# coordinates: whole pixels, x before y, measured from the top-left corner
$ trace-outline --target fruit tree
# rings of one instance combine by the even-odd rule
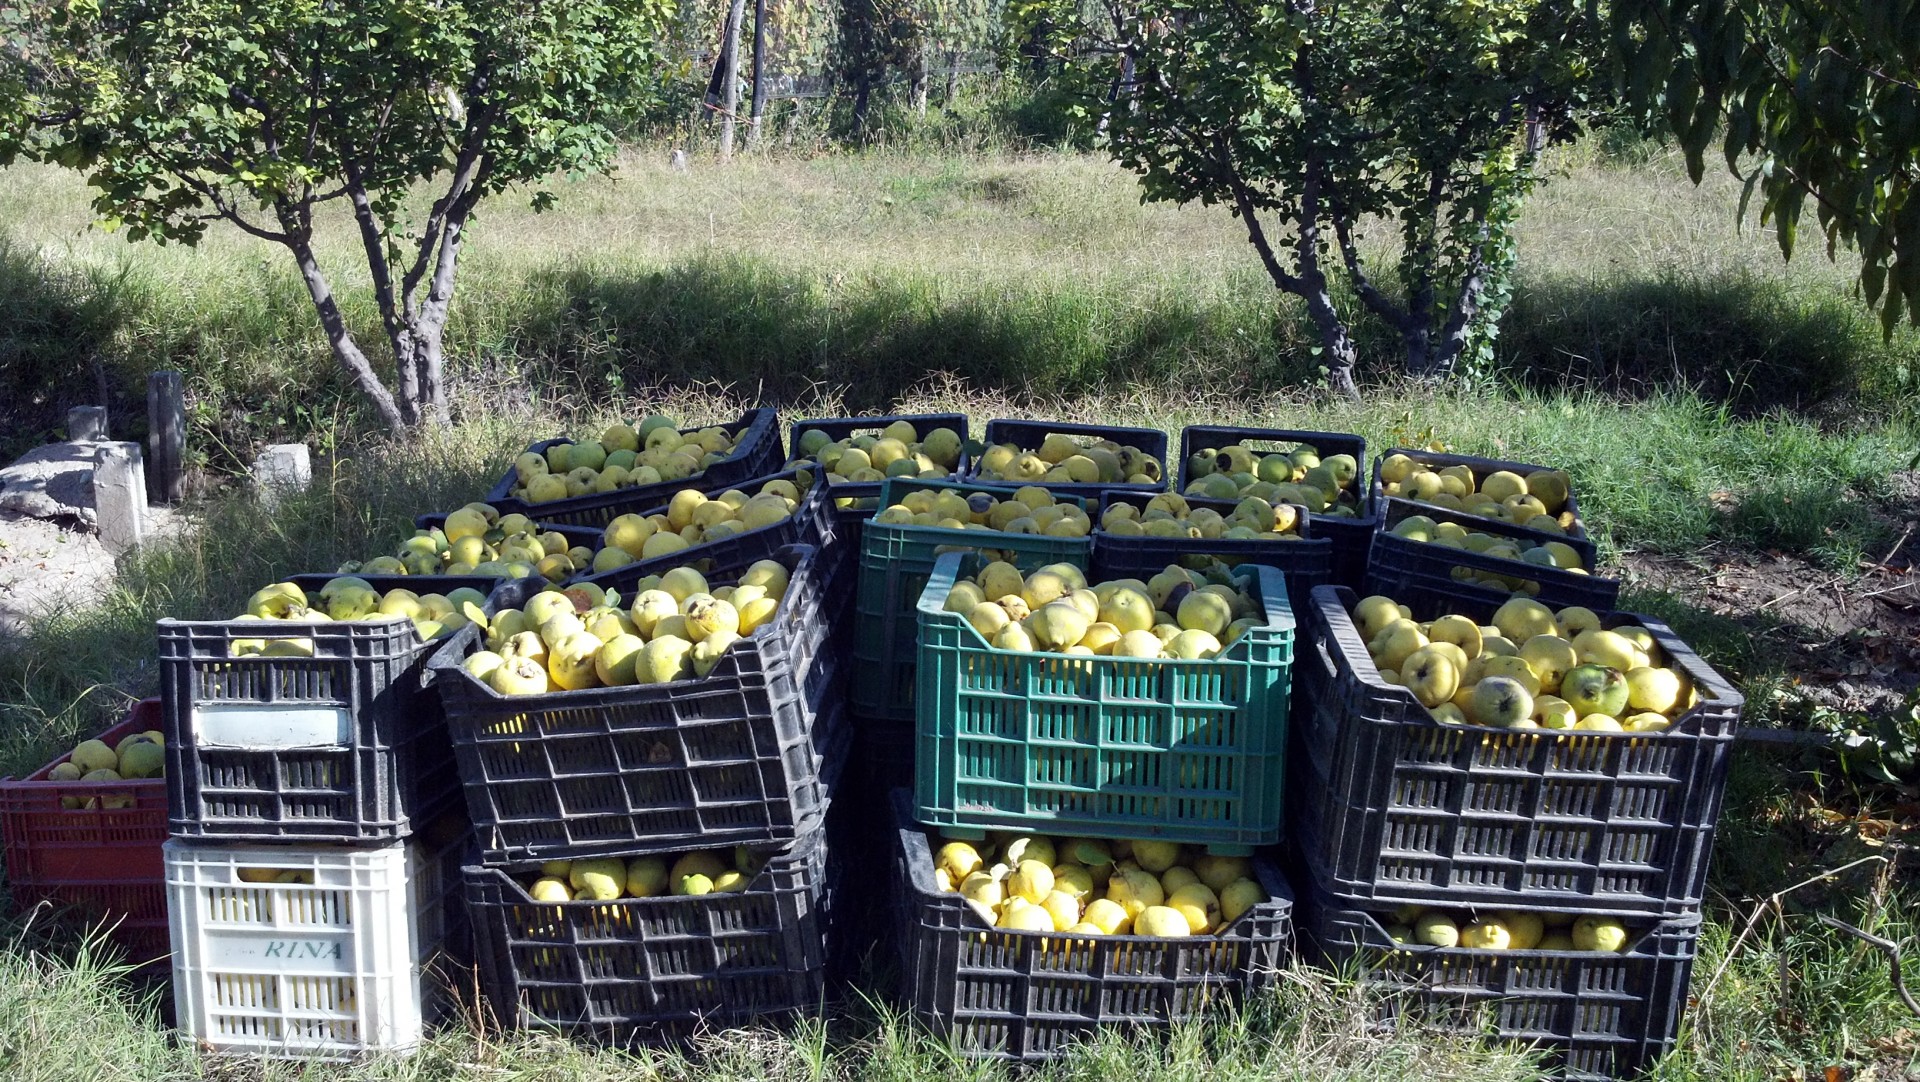
[[[24,0],[26,45],[0,53],[0,122],[14,112],[26,123],[1,123],[0,162],[22,153],[86,171],[101,219],[135,239],[194,244],[215,221],[284,247],[296,263],[335,358],[391,430],[443,419],[447,411],[442,345],[463,239],[483,198],[532,184],[537,208],[550,198],[536,186],[554,174],[605,170],[616,151],[615,116],[654,80],[657,42],[674,7],[665,0],[355,0]],[[349,325],[315,249],[316,228],[332,205],[351,210],[391,354],[394,387],[390,390]]]
[[[1599,83],[1598,27],[1578,0],[1416,0],[1412,3],[1208,0],[1171,0],[1117,21],[1116,46],[1131,59],[1135,75],[1108,123],[1118,161],[1141,174],[1147,199],[1225,204],[1239,217],[1276,288],[1302,298],[1320,339],[1319,353],[1335,388],[1352,396],[1356,351],[1336,285],[1341,282],[1401,340],[1407,369],[1418,375],[1445,376],[1469,349],[1487,346],[1505,301],[1512,248],[1511,230],[1522,198],[1538,181],[1537,156],[1547,143],[1574,135]],[[1358,233],[1370,218],[1389,222],[1401,236],[1393,283],[1382,280],[1362,256]]]
[[[1615,46],[1630,99],[1663,116],[1682,148],[1693,180],[1702,179],[1707,151],[1718,143],[1730,170],[1747,183],[1741,211],[1759,194],[1761,223],[1772,223],[1784,256],[1792,254],[1803,209],[1810,201],[1830,254],[1843,242],[1859,248],[1862,290],[1890,333],[1904,312],[1920,324],[1920,7],[1883,0],[1850,0],[1810,5],[1748,0],[1619,0],[1611,5]]]

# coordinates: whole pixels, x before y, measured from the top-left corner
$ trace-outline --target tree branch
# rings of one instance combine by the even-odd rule
[[[386,255],[386,230],[373,209],[363,181],[363,174],[358,162],[348,160],[345,164],[347,179],[346,191],[352,203],[373,282],[374,290],[388,337],[397,343],[405,329],[395,302],[392,271]]]
[[[1356,291],[1366,305],[1380,317],[1398,327],[1404,327],[1409,321],[1409,315],[1376,287],[1367,274],[1353,238],[1351,214],[1343,207],[1336,205],[1332,215],[1336,237],[1345,264]]]
[[[449,215],[476,187],[483,168],[491,167],[484,148],[496,107],[492,102],[484,101],[470,110],[467,130],[455,162],[454,175],[445,194],[436,200],[430,211],[415,260],[403,278],[401,302],[411,310],[418,286],[439,250],[441,236]],[[479,97],[487,86],[487,76],[477,73],[470,91],[470,100]]]
[[[247,233],[261,239],[289,246],[294,238],[288,233],[275,231],[258,226],[249,221],[229,202],[223,197],[217,188],[197,178],[183,174],[176,174],[175,178],[207,199],[214,206],[217,216],[232,223]]]
[[[1298,295],[1305,295],[1308,286],[1302,279],[1288,272],[1281,266],[1261,224],[1249,189],[1231,163],[1224,137],[1216,136],[1216,161],[1234,196],[1236,207],[1247,228],[1249,239],[1276,286],[1284,291]]]
[[[228,89],[229,97],[244,108],[260,113],[262,134],[269,157],[276,161],[281,161],[281,146],[273,115],[266,105],[237,85],[229,85]]]

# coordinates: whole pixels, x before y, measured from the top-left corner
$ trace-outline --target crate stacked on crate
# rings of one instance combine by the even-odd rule
[[[150,698],[134,705],[125,719],[23,779],[0,778],[0,834],[9,888],[18,913],[48,907],[53,917],[104,930],[134,966],[164,965],[169,955],[166,898],[161,855],[168,833],[161,702]]]
[[[1038,484],[1060,494],[1095,499],[1108,490],[1158,492],[1168,487],[1167,436],[1159,429],[1050,421],[995,419],[986,424],[981,453],[974,457],[965,477],[970,481],[1004,485]]]
[[[453,875],[469,833],[459,807],[444,716],[420,676],[444,629],[490,613],[496,580],[484,577],[311,575],[267,586],[254,595],[243,618],[217,621],[160,620],[158,628],[170,838],[162,852],[178,1026],[204,1046],[224,1052],[327,1059],[414,1047],[431,1015],[449,1005],[430,969],[460,965],[461,917]]]
[[[1587,534],[1567,472],[1533,464],[1401,448],[1381,456],[1375,463],[1368,498],[1380,527],[1372,546],[1367,583],[1343,583],[1370,593],[1468,595],[1495,600],[1520,592],[1555,606],[1576,605],[1598,609],[1612,608],[1618,596],[1619,582],[1599,575],[1595,548]]]
[[[948,551],[985,551],[1028,571],[1065,559],[1086,563],[1093,545],[1089,537],[1098,502],[1044,488],[892,478],[882,483],[881,509],[863,525],[850,657],[860,676],[850,684],[850,697],[865,760],[884,765],[881,791],[907,783],[911,774],[919,620],[916,607],[938,557]]]
[[[740,568],[622,568],[612,586],[628,607],[623,621],[586,586],[555,592],[532,580],[502,590],[503,623],[530,628],[490,643],[478,628],[463,629],[429,665],[446,712],[480,857],[461,870],[483,992],[502,1024],[555,1029],[613,1043],[670,1041],[703,1026],[737,1024],[817,1009],[824,993],[830,901],[826,817],[848,752],[842,679],[823,608],[846,588],[810,545],[793,545]],[[592,619],[606,637],[571,625]]]
[[[1404,599],[1328,587],[1317,590],[1306,614],[1300,697],[1307,707],[1294,726],[1288,793],[1305,938],[1322,957],[1398,993],[1388,1003],[1468,1030],[1541,1046],[1570,1077],[1599,1079],[1632,1076],[1672,1046],[1696,949],[1705,879],[1742,697],[1661,622],[1632,614],[1570,606],[1557,611],[1525,596],[1496,601],[1465,591],[1428,590]]]
[[[1294,622],[1283,574],[1271,567],[1247,566],[1240,581],[1204,587],[1178,570],[1148,583],[1085,583],[1085,559],[1063,561],[1026,575],[976,552],[939,555],[919,601],[916,785],[893,796],[895,918],[905,1003],[916,1017],[968,1055],[1043,1061],[1104,1027],[1161,1028],[1270,984],[1291,952],[1293,892],[1272,862],[1254,850],[1280,840]]]
[[[795,543],[823,547],[833,536],[830,499],[826,487],[796,468],[715,488],[685,488],[657,507],[629,506],[596,532],[589,546],[593,551],[592,563],[562,580],[568,585],[588,583],[610,590],[650,573],[651,569],[686,564],[701,570],[746,566]]]
[[[632,509],[662,506],[681,489],[725,487],[779,472],[784,456],[775,410],[758,406],[729,423],[703,428],[678,428],[668,419],[655,415],[632,425],[622,422],[609,426],[598,439],[551,439],[528,446],[487,495],[486,502],[502,514],[519,513],[541,522],[599,528]]]
[[[1295,607],[1304,607],[1313,587],[1330,582],[1334,548],[1331,540],[1317,535],[1311,515],[1303,505],[1270,502],[1260,497],[1220,500],[1168,493],[1107,492],[1101,499],[1101,514],[1094,533],[1094,566],[1104,578],[1149,577],[1172,565],[1198,570],[1226,570],[1243,565],[1265,565],[1283,571]]]
[[[965,473],[970,466],[970,420],[965,414],[936,413],[801,419],[789,426],[789,468],[824,476],[830,486],[831,512],[830,538],[825,545],[829,557],[857,565],[863,523],[880,508],[881,484],[889,475],[948,481]],[[900,446],[881,443],[890,439]]]
[[[1373,537],[1379,526],[1379,514],[1371,507],[1359,472],[1367,464],[1365,439],[1353,434],[1302,430],[1195,425],[1181,431],[1178,492],[1190,497],[1233,499],[1252,493],[1274,502],[1326,501],[1310,508],[1312,536],[1329,544],[1327,581],[1358,588],[1363,582]],[[1306,594],[1296,586],[1297,597]]]

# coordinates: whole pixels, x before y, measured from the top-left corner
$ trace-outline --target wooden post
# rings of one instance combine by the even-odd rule
[[[182,376],[178,371],[162,371],[150,373],[147,401],[149,418],[149,461],[151,495],[161,504],[175,504],[183,498],[183,460],[185,429]]]
[[[765,72],[766,30],[766,0],[754,0],[755,26],[752,61],[751,110],[747,144],[750,149],[758,146],[761,137],[766,100]]]

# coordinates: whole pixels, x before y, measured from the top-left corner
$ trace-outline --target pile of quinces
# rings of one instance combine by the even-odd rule
[[[1564,471],[1545,469],[1524,474],[1502,469],[1480,478],[1465,464],[1432,469],[1405,454],[1387,455],[1380,465],[1380,478],[1385,495],[1407,499],[1553,534],[1565,534],[1578,527],[1578,520],[1567,507],[1570,497],[1570,479]]]
[[[734,452],[737,438],[719,426],[683,432],[671,418],[652,414],[635,427],[621,422],[609,426],[597,441],[588,440],[552,445],[544,453],[524,451],[514,461],[515,480],[510,494],[529,503],[538,504],[631,487],[683,480],[704,472],[710,466]]]
[[[1128,935],[1178,937],[1218,934],[1252,907],[1267,900],[1246,858],[1209,855],[1161,840],[1054,839],[1035,835],[1002,835],[984,842],[946,841],[934,855],[934,880],[941,891],[959,893],[986,921],[999,928],[1087,935]]]
[[[1072,538],[1086,537],[1093,526],[1090,518],[1076,499],[1057,500],[1046,488],[1030,485],[1019,488],[1008,496],[985,492],[968,493],[953,489],[920,489],[906,493],[900,501],[877,512],[874,521],[884,525],[911,525]]]
[[[1357,602],[1352,617],[1383,680],[1408,689],[1440,722],[1501,728],[1653,733],[1662,731],[1700,699],[1685,671],[1670,666],[1655,638],[1642,626],[1607,628],[1593,611],[1579,606],[1554,611],[1530,598],[1511,598],[1495,612],[1491,626],[1454,613],[1426,622],[1413,621],[1410,610],[1378,594]]]
[[[521,882],[531,898],[538,902],[607,901],[668,896],[694,896],[745,891],[765,862],[750,849],[742,845],[732,852],[702,851],[673,856],[641,856],[623,859],[618,857],[550,861],[542,865],[539,876]]]
[[[293,582],[273,583],[256,591],[248,600],[246,611],[233,618],[237,621],[297,621],[301,622],[410,620],[423,642],[441,639],[473,622],[486,626],[485,596],[471,587],[460,587],[445,593],[418,593],[400,587],[381,593],[364,578],[345,574],[328,580],[312,597]],[[313,657],[315,648],[311,638],[242,638],[229,643],[229,656]]]
[[[545,530],[520,513],[502,515],[489,504],[472,502],[448,515],[441,526],[420,530],[399,545],[397,554],[341,565],[340,573],[370,575],[479,575],[500,578],[524,578],[536,573],[555,583],[591,566],[595,553],[585,546],[572,545],[566,534]]]
[[[989,445],[976,462],[976,478],[1022,484],[1055,483],[1104,484],[1162,484],[1165,474],[1163,462],[1138,448],[1104,439],[1079,440],[1067,434],[1051,433],[1044,436],[1040,448],[1028,451],[1011,444]]]
[[[1210,582],[1174,564],[1147,581],[1116,579],[1089,587],[1081,569],[1066,563],[1052,564],[1024,576],[1012,563],[993,561],[983,565],[973,579],[956,582],[948,594],[944,609],[961,615],[997,650],[1140,658],[1207,659],[1220,654],[1250,628],[1260,625],[1252,599],[1232,585]]]
[[[1425,515],[1409,515],[1394,525],[1389,532],[1399,537],[1578,575],[1590,575],[1579,551],[1564,541],[1553,540],[1541,541],[1503,537],[1470,530],[1456,522],[1437,522]],[[1508,593],[1539,594],[1540,583],[1521,574],[1502,574],[1467,566],[1454,566],[1449,574],[1454,580],[1494,587]]]
[[[711,498],[696,490],[684,490],[672,496],[665,510],[648,516],[635,513],[619,515],[603,529],[601,549],[591,558],[590,567],[597,574],[639,561],[658,558],[698,545],[774,525],[789,519],[799,506],[801,491],[794,481],[778,477],[763,484],[751,497],[743,489],[730,489]]]
[[[1508,910],[1485,917],[1408,905],[1396,911],[1382,926],[1389,937],[1401,944],[1494,951],[1525,950],[1623,953],[1630,948],[1628,933],[1619,920],[1608,916]]]
[[[1220,448],[1199,450],[1188,457],[1185,495],[1226,501],[1256,496],[1272,504],[1301,504],[1312,513],[1338,517],[1356,517],[1359,513],[1358,463],[1352,455],[1336,454],[1322,459],[1315,447],[1304,443],[1288,451],[1257,453],[1238,443]]]
[[[1241,498],[1226,516],[1211,507],[1192,507],[1186,498],[1176,493],[1160,493],[1148,501],[1144,509],[1123,501],[1110,504],[1102,514],[1099,529],[1114,536],[1192,539],[1299,540],[1299,508],[1289,503],[1274,503],[1256,495]]]
[[[47,780],[54,782],[110,782],[131,779],[158,778],[164,776],[164,735],[158,731],[148,730],[127,735],[111,748],[101,739],[91,739],[78,743],[66,759],[56,764],[48,771]],[[69,810],[132,808],[136,802],[132,793],[110,793],[99,797],[61,796],[62,807]]]
[[[535,594],[521,609],[500,609],[489,622],[484,648],[464,660],[464,670],[502,695],[531,695],[590,688],[665,683],[709,675],[729,646],[774,618],[789,588],[789,569],[774,560],[762,560],[748,567],[733,585],[713,587],[698,570],[682,566],[641,580],[630,606],[622,609],[618,597],[590,583]]]
[[[805,429],[800,435],[795,457],[787,464],[789,468],[804,468],[815,465],[824,470],[829,483],[877,482],[889,477],[912,477],[944,480],[956,470],[965,442],[952,428],[938,427],[922,438],[911,423],[901,419],[886,426],[878,435],[862,434],[835,441],[821,429]]]

